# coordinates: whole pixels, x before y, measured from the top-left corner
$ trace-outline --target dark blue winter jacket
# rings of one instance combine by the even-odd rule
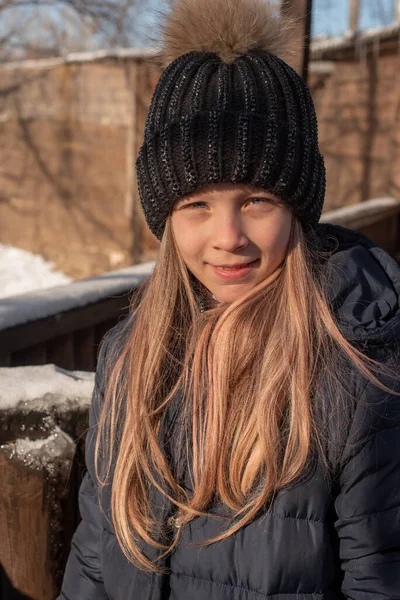
[[[330,475],[318,466],[303,480],[281,491],[275,499],[272,508],[234,535],[219,543],[201,549],[197,543],[216,536],[221,526],[219,519],[197,518],[184,528],[180,544],[168,561],[169,575],[150,574],[141,571],[126,560],[119,546],[112,526],[106,517],[110,508],[110,488],[102,490],[100,511],[93,464],[93,452],[97,421],[102,402],[104,382],[104,356],[113,340],[111,332],[101,352],[90,418],[86,456],[88,470],[80,489],[80,507],[82,520],[74,536],[64,579],[60,600],[311,600],[393,600],[400,599],[400,397],[382,391],[355,373],[349,374],[355,400],[343,412],[344,443],[340,450],[336,475]],[[399,371],[396,355],[400,338],[400,269],[394,260],[364,237],[336,226],[320,226],[319,237],[337,246],[327,263],[333,274],[330,291],[332,306],[342,332],[357,346]],[[163,500],[154,492],[154,508],[159,510]],[[386,382],[400,390],[400,384]],[[324,389],[318,391],[322,401]],[[153,556],[151,549],[147,548],[148,556]]]

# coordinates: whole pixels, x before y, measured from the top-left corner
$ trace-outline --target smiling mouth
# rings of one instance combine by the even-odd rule
[[[214,267],[220,270],[225,271],[238,271],[242,269],[247,269],[247,268],[255,266],[259,263],[259,259],[255,259],[255,260],[245,263],[236,264],[230,265],[214,265]]]

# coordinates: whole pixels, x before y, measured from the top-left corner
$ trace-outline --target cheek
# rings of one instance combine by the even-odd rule
[[[176,244],[183,259],[188,267],[199,259],[202,253],[203,244],[201,236],[198,231],[196,231],[187,223],[181,223],[178,218],[172,220],[172,228]]]
[[[283,260],[286,253],[290,235],[291,227],[291,216],[284,215],[283,217],[276,219],[276,223],[269,223],[269,227],[262,227],[261,224],[257,232],[257,244],[263,253],[272,260]]]

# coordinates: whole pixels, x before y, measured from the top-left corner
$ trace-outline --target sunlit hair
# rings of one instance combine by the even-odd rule
[[[161,571],[161,567],[142,553],[143,541],[156,549],[160,558],[168,553],[178,544],[181,527],[170,538],[167,524],[158,522],[149,500],[151,486],[155,486],[172,504],[182,526],[197,516],[207,514],[211,506],[221,502],[233,518],[219,536],[206,541],[206,545],[230,536],[270,506],[276,493],[305,474],[314,451],[328,469],[323,426],[317,412],[327,412],[332,425],[334,408],[338,409],[340,382],[322,395],[315,393],[321,372],[334,381],[347,363],[380,386],[374,374],[375,362],[365,357],[346,340],[338,329],[325,296],[319,258],[312,251],[299,222],[294,218],[286,258],[276,273],[234,302],[213,307],[202,313],[199,308],[198,292],[179,254],[168,221],[154,272],[134,304],[129,328],[120,350],[111,358],[103,409],[100,416],[95,455],[96,474],[101,484],[107,483],[112,473],[112,519],[118,540],[127,558],[144,570]],[[172,468],[161,439],[162,419],[178,390],[182,390],[181,430],[176,432],[176,444],[191,476],[193,492],[187,493]],[[326,401],[319,396],[328,396],[335,406],[323,406]],[[323,407],[312,404],[314,396]]]

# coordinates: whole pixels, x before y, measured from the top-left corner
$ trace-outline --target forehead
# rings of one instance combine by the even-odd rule
[[[232,198],[245,196],[257,193],[268,193],[272,196],[271,194],[261,187],[256,187],[243,184],[219,183],[202,188],[183,197],[182,200],[190,200],[208,197],[232,197]]]

